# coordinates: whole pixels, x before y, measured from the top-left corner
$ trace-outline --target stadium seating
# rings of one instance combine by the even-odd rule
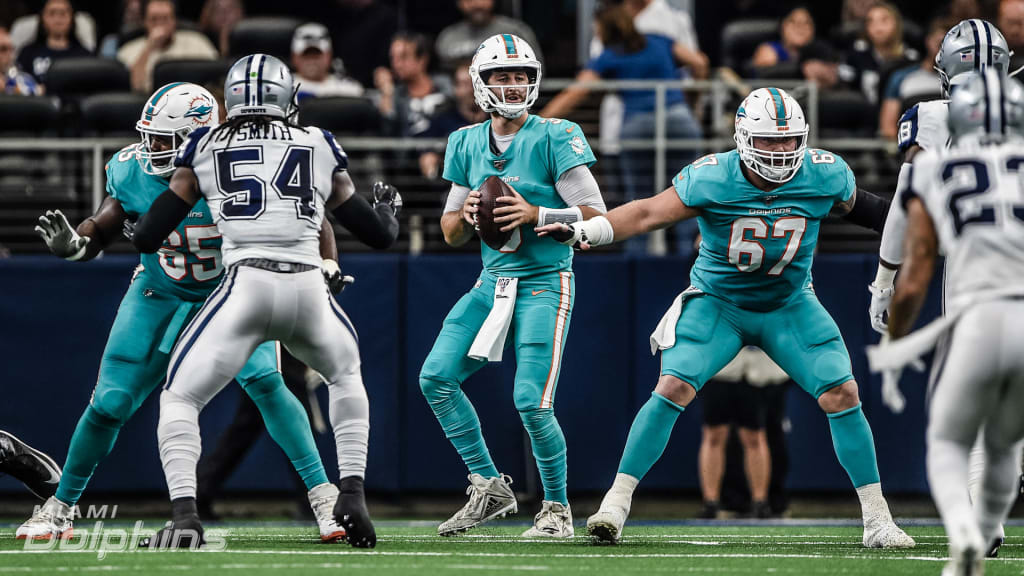
[[[120,63],[114,60],[99,58],[69,58],[54,61],[49,71],[47,86],[49,93],[65,97],[80,97],[103,92],[130,91],[130,72]]]
[[[59,114],[59,106],[56,98],[48,97],[27,98],[23,96],[17,96],[0,94],[0,130],[5,136],[28,135],[43,135],[55,128]]]
[[[307,99],[301,107],[300,116],[301,124],[316,126],[338,134],[359,135],[368,135],[379,133],[381,128],[381,121],[379,113],[370,101],[364,98],[356,97],[332,97],[326,98]]]
[[[731,22],[722,29],[721,42],[722,65],[731,68],[742,75],[747,71],[748,62],[757,46],[763,42],[775,39],[778,35],[779,21],[772,19],[751,19]]]
[[[236,59],[247,54],[258,53],[270,54],[286,62],[290,62],[291,46],[291,40],[295,30],[301,23],[295,19],[283,17],[254,17],[241,20],[231,32],[229,43],[230,58]]]
[[[148,98],[144,95],[129,93],[101,93],[82,99],[81,108],[82,121],[81,126],[83,136],[136,136],[135,124]]]
[[[153,85],[157,87],[173,82],[188,82],[203,85],[212,83],[221,84],[232,62],[224,60],[168,60],[157,63],[154,69],[153,74],[154,80]]]
[[[822,91],[819,96],[819,135],[826,138],[833,137],[854,136],[869,137],[876,133],[878,125],[877,110],[860,92],[841,90],[839,91]]]

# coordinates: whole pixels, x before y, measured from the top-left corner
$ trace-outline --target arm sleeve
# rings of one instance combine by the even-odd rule
[[[909,187],[912,172],[910,163],[904,163],[899,172],[897,188],[890,206],[889,211],[882,234],[879,252],[879,257],[889,263],[896,265],[902,264],[903,254],[903,242],[906,230],[907,219],[902,198],[905,190]]]
[[[391,246],[397,238],[399,230],[399,224],[390,206],[381,202],[376,208],[370,206],[366,199],[357,194],[353,194],[350,198],[333,210],[333,214],[338,222],[352,233],[355,237],[369,246],[376,249],[385,249]]]
[[[607,212],[606,206],[603,199],[597,182],[588,167],[580,165],[572,168],[563,173],[556,183],[556,189],[562,199],[568,207],[581,206],[587,206],[593,208],[601,213]]]
[[[149,209],[140,219],[136,227],[132,240],[133,245],[142,253],[153,253],[157,251],[171,232],[188,216],[191,206],[168,188],[155,199]]]
[[[871,229],[881,234],[889,208],[889,201],[866,190],[860,189],[856,193],[856,199],[851,209],[843,218],[862,227]]]
[[[445,213],[456,211],[460,211],[470,191],[470,188],[453,183],[449,192],[445,203],[444,212]]]

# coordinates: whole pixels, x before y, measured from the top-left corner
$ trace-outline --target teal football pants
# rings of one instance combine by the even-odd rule
[[[154,390],[160,386],[166,376],[170,352],[180,332],[204,303],[186,301],[159,292],[146,282],[147,272],[142,272],[129,287],[120,305],[101,360],[99,376],[89,404],[80,419],[73,434],[56,497],[66,504],[73,505],[77,503],[98,464],[112,449],[121,428]],[[236,379],[259,407],[269,432],[282,448],[309,488],[328,481],[313,440],[307,416],[300,402],[286,388],[278,370],[278,354],[275,342],[268,342],[258,348]]]
[[[566,504],[566,450],[564,437],[553,412],[553,408],[562,355],[574,300],[574,279],[571,272],[559,272],[519,278],[514,314],[506,343],[513,346],[517,365],[513,395],[514,404],[529,435],[544,489],[545,499]],[[484,271],[475,287],[458,301],[449,313],[420,373],[420,387],[446,434],[471,472],[494,478],[498,473],[483,438],[475,409],[462,390],[462,383],[487,362],[472,359],[467,356],[476,335],[491,310],[497,277]]]

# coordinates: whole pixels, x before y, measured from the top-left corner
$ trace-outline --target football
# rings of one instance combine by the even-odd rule
[[[497,176],[489,176],[479,188],[481,199],[477,216],[477,232],[482,241],[494,250],[499,250],[510,240],[513,231],[501,232],[502,225],[494,222],[494,210],[503,204],[496,203],[497,198],[504,196],[513,197],[513,190]]]

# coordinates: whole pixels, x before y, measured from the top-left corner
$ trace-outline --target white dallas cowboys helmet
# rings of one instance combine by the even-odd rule
[[[950,96],[948,122],[953,141],[959,144],[969,141],[983,145],[1003,142],[1010,138],[1021,138],[1024,133],[1024,86],[1018,81],[1003,74],[992,66],[979,73],[971,72],[963,75],[964,79]]]
[[[1005,76],[1009,71],[1010,59],[1012,54],[1002,33],[989,22],[979,19],[962,20],[947,32],[935,57],[935,69],[939,74],[943,96],[949,99],[951,87],[964,80],[962,76],[965,72],[980,72],[992,67]]]
[[[736,112],[734,138],[741,159],[747,167],[768,181],[775,183],[785,183],[795,176],[802,164],[807,144],[808,126],[800,104],[782,89],[769,87],[755,90],[746,97]],[[795,137],[799,140],[796,149],[788,152],[775,152],[754,148],[753,141],[755,137],[763,138]]]
[[[472,60],[469,71],[473,84],[476,103],[486,113],[496,112],[506,118],[512,119],[520,116],[534,104],[538,97],[541,77],[541,64],[536,58],[533,48],[520,37],[509,34],[499,34],[491,37],[484,41],[477,50]],[[520,69],[525,71],[528,77],[528,85],[488,85],[490,75],[497,69]],[[510,88],[526,88],[526,95],[522,102],[506,102],[505,90]]]
[[[205,89],[195,84],[180,82],[164,85],[154,93],[144,107],[140,119],[135,125],[142,138],[142,142],[137,148],[137,159],[145,173],[153,175],[167,175],[174,171],[173,159],[178,149],[190,132],[204,126],[216,126],[219,121],[219,106],[215,98]],[[162,151],[154,152],[152,146],[154,137],[170,138],[170,146]]]

